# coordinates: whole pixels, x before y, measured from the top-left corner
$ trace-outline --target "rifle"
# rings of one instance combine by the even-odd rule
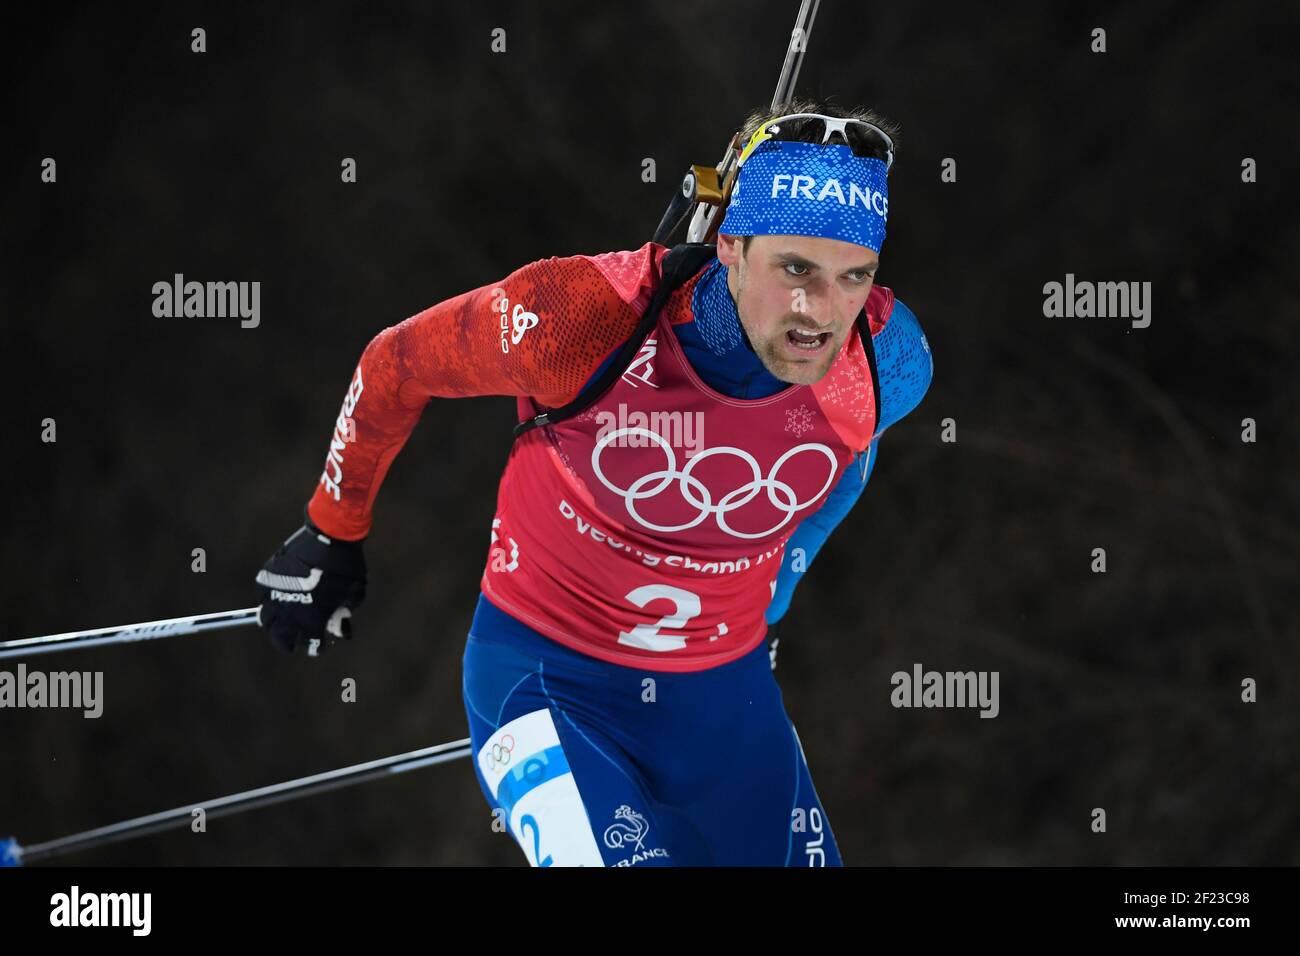
[[[726,147],[722,159],[714,166],[695,164],[689,167],[678,190],[662,217],[653,238],[656,243],[664,245],[685,219],[690,218],[686,242],[707,243],[713,241],[721,221],[720,212],[726,208],[738,170],[736,160],[742,145],[739,141],[742,131],[735,131]],[[820,0],[802,0],[796,23],[792,31],[771,107],[774,111],[789,99],[795,89]]]

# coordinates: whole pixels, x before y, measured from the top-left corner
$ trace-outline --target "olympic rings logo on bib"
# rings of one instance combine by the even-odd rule
[[[515,744],[514,736],[506,734],[499,741],[492,744],[490,750],[484,754],[485,770],[490,771],[494,769],[499,765],[504,767],[509,764]]]
[[[830,486],[839,467],[832,449],[820,443],[805,443],[792,447],[777,459],[767,476],[762,475],[756,459],[743,449],[727,446],[713,447],[697,454],[679,471],[673,448],[662,436],[646,428],[628,427],[609,432],[599,440],[593,449],[591,462],[595,476],[611,491],[622,496],[628,513],[644,527],[661,532],[678,532],[694,527],[713,514],[722,532],[738,538],[755,539],[769,536],[784,527],[796,513],[814,504]],[[663,448],[667,458],[667,468],[643,475],[626,488],[620,487],[608,479],[601,469],[600,461],[605,447],[623,437],[632,434],[642,435]],[[691,473],[697,464],[713,455],[731,455],[748,464],[752,474],[752,480],[726,493],[714,505],[711,490]],[[820,453],[826,457],[830,467],[823,486],[806,501],[801,503],[790,485],[778,479],[777,474],[788,460],[801,453]],[[682,499],[699,511],[692,519],[682,524],[672,525],[655,524],[637,513],[636,501],[657,497],[675,480]],[[771,505],[785,515],[775,526],[760,532],[743,532],[728,526],[726,515],[746,506],[764,489]],[[657,480],[659,484],[648,490],[644,487]]]

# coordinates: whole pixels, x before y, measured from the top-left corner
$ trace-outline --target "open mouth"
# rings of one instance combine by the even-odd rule
[[[791,329],[786,332],[786,339],[797,351],[812,353],[818,352],[825,347],[831,338],[832,332],[813,333],[800,330]]]

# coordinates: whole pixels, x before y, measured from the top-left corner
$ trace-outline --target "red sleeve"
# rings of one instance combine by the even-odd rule
[[[629,337],[648,304],[666,248],[651,242],[635,251],[548,258],[525,265],[502,280],[450,298],[379,332],[364,349],[338,416],[320,480],[308,504],[308,517],[326,534],[346,540],[358,540],[370,533],[373,501],[393,460],[410,436],[429,399],[494,395],[531,397],[544,406],[556,407],[574,398],[602,361]]]

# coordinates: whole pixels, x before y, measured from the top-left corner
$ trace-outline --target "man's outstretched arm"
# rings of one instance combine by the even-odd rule
[[[366,576],[363,541],[370,531],[373,501],[393,459],[405,444],[429,399],[487,395],[528,396],[547,406],[563,405],[579,391],[595,367],[630,334],[649,300],[665,248],[648,243],[637,251],[541,260],[522,267],[504,279],[437,304],[376,335],[363,352],[343,401],[319,482],[306,508],[305,525],[289,536],[258,572],[259,621],[275,646],[289,654],[302,644],[311,656],[352,635],[351,613],[365,598]]]
[[[635,252],[544,259],[525,265],[504,279],[443,301],[377,334],[363,351],[340,410],[317,487],[306,508],[309,519],[330,537],[358,541],[370,532],[374,500],[391,464],[408,439],[430,399],[495,395],[532,397],[545,406],[560,406],[575,396],[599,363],[631,333],[649,297],[650,270],[656,266],[664,248],[648,243]]]

